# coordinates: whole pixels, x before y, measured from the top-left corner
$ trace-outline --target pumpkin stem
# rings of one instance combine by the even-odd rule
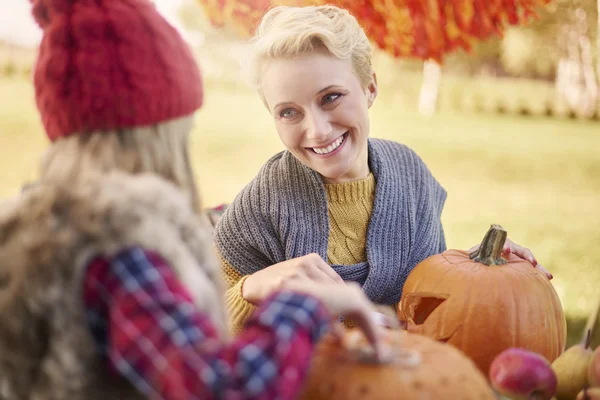
[[[585,349],[589,348],[591,344],[591,340],[592,336],[591,335],[592,331],[591,329],[587,329],[584,333],[584,337],[583,338],[582,343]]]
[[[583,390],[584,394],[584,399],[582,400],[591,400],[588,393],[589,386],[586,384]]]
[[[600,315],[600,297],[596,303],[595,307],[588,317],[584,330],[584,334],[582,342],[586,347],[589,347],[589,344],[594,333],[595,329],[598,324],[598,320]]]
[[[488,265],[501,265],[506,263],[506,260],[502,256],[502,252],[507,236],[507,232],[500,225],[492,224],[483,239],[479,247],[469,255],[470,259]]]

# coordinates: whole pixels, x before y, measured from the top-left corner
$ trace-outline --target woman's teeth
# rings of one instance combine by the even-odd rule
[[[330,153],[339,147],[342,143],[344,141],[345,135],[343,135],[339,138],[333,143],[327,147],[323,148],[313,148],[313,151],[318,154],[326,154]]]

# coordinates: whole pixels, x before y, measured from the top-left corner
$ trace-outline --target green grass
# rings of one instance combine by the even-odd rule
[[[571,322],[571,338],[600,296],[600,125],[595,122],[534,117],[528,118],[487,114],[462,114],[452,110],[442,111],[432,118],[420,117],[406,102],[401,86],[382,85],[380,95],[371,111],[371,136],[397,140],[410,146],[421,156],[449,194],[443,215],[448,247],[467,248],[480,241],[491,222],[504,225],[513,240],[530,248],[542,264],[554,274],[553,282]],[[257,96],[244,90],[207,85],[205,107],[198,113],[193,135],[193,158],[204,203],[210,205],[231,201],[237,192],[252,178],[267,159],[282,148],[270,118]],[[16,193],[24,181],[35,178],[38,160],[47,144],[35,108],[32,87],[24,80],[0,80],[0,150],[0,199]]]

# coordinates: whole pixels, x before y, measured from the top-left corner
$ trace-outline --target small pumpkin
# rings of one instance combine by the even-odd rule
[[[446,342],[458,348],[474,361],[487,377],[490,365],[495,357],[508,348],[519,347],[540,354],[551,363],[563,352],[566,344],[566,319],[558,296],[547,277],[526,260],[511,254],[505,260],[502,256],[502,250],[508,233],[499,225],[492,225],[477,250],[471,254],[461,250],[447,250],[424,260],[413,269],[406,280],[398,309],[398,316],[401,321],[405,321],[409,332],[419,333],[440,341]]]
[[[485,377],[470,360],[454,347],[433,340],[422,335],[412,334],[402,330],[386,330],[385,342],[391,347],[393,356],[389,362],[374,362],[369,352],[370,347],[359,329],[345,329],[341,341],[331,336],[326,336],[318,345],[310,367],[303,392],[299,398],[303,400],[378,400],[401,399],[406,400],[429,399],[460,399],[495,400],[495,396]]]

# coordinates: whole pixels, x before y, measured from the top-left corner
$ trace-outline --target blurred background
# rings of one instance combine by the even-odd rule
[[[466,249],[479,242],[492,222],[503,225],[512,240],[531,249],[541,264],[554,274],[553,283],[569,318],[570,343],[578,339],[585,319],[600,299],[600,75],[598,2],[591,0],[556,0],[536,9],[538,19],[505,27],[503,34],[470,41],[470,52],[457,47],[436,61],[400,54],[375,46],[374,65],[381,91],[371,112],[371,136],[396,140],[415,149],[449,193],[443,216],[448,247]],[[205,106],[198,112],[193,135],[193,159],[205,207],[230,202],[270,156],[283,149],[270,116],[255,93],[241,80],[238,62],[246,36],[237,21],[218,21],[217,13],[200,0],[154,0],[156,7],[187,38],[197,57],[205,80]],[[36,179],[39,161],[48,143],[41,126],[34,101],[31,73],[41,33],[31,17],[28,0],[0,0],[0,200],[17,194],[24,183]]]

